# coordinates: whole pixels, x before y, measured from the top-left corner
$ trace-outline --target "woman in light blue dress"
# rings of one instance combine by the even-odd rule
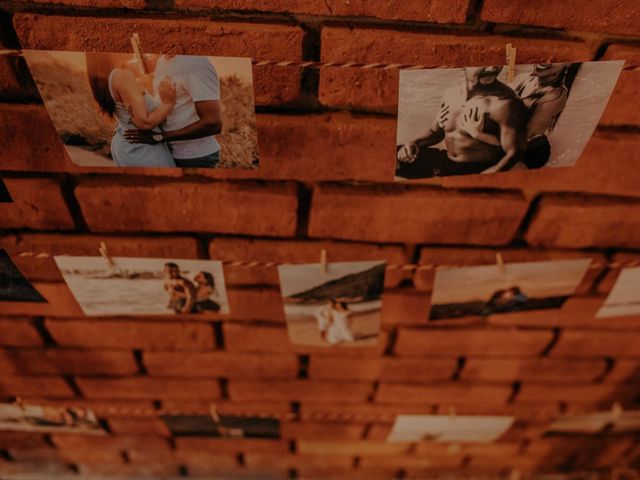
[[[111,155],[117,167],[177,167],[169,149],[165,143],[149,144],[138,144],[130,143],[122,136],[127,129],[136,129],[158,132],[162,132],[158,127],[172,111],[176,101],[176,90],[170,78],[166,77],[161,83],[158,92],[160,98],[156,99],[147,93],[137,81],[130,64],[126,61],[128,56],[122,54],[86,53],[87,74],[94,97],[101,111],[117,123],[111,143]]]

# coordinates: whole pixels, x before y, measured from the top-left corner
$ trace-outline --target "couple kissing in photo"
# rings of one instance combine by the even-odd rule
[[[207,57],[175,55],[144,55],[142,69],[133,58],[124,64],[122,54],[86,53],[87,74],[92,93],[102,113],[115,121],[115,129],[111,142],[111,155],[117,167],[153,167],[216,168],[220,160],[220,147],[215,137],[222,129],[220,98],[220,83],[215,68]],[[139,77],[139,70],[152,73]]]

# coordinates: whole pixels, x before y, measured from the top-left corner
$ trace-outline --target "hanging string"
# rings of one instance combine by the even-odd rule
[[[406,264],[386,264],[386,270],[421,271],[439,269],[455,268],[485,265],[490,265],[490,263],[478,264],[446,264],[428,263],[420,264],[408,263]],[[253,261],[238,261],[211,259],[212,260],[219,261],[225,266],[231,268],[243,268],[247,269],[262,268],[274,268],[283,265],[290,264],[293,262],[275,262]],[[588,268],[592,270],[603,268],[609,268],[613,269],[627,267],[633,267],[640,266],[640,259],[621,262],[607,262],[593,261]],[[16,255],[19,257],[32,257],[38,259],[51,258],[55,255],[44,252],[32,252],[21,252]],[[69,254],[56,254],[55,256],[74,256]],[[208,259],[199,259],[203,261]]]
[[[252,64],[257,67],[269,66],[284,67],[317,68],[318,69],[323,67],[344,68],[355,68],[365,70],[394,70],[448,68],[460,68],[460,65],[432,64],[387,63],[383,62],[369,63],[352,61],[336,62],[299,61],[265,60],[258,60],[252,59]],[[0,56],[23,56],[22,50],[16,49],[0,49]],[[640,71],[640,66],[636,65],[628,65],[622,68],[625,71]]]

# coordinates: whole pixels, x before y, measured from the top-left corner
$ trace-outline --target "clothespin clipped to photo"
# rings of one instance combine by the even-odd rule
[[[613,403],[611,411],[612,421],[614,422],[620,419],[624,411],[623,406],[617,401]]]
[[[211,403],[210,406],[210,415],[214,422],[219,424],[221,420],[220,419],[219,414],[218,416],[216,405],[213,403]]]
[[[142,48],[141,47],[139,36],[137,33],[133,33],[130,39],[131,43],[134,53],[134,55],[138,64],[138,68],[141,75],[145,75],[147,73],[144,61]]]
[[[451,420],[455,419],[455,418],[457,415],[457,411],[455,407],[456,406],[450,405],[452,406],[449,406],[448,412]]]
[[[18,396],[14,398],[13,404],[19,408],[23,411],[25,410],[25,406],[22,397]]]
[[[506,51],[507,69],[508,67],[507,74],[507,78],[508,84],[512,82],[515,75],[516,57],[516,48],[510,43],[506,43]]]
[[[111,257],[110,256],[107,249],[105,242],[100,242],[99,252],[106,262],[109,268],[113,268],[115,267],[115,263]]]
[[[496,264],[501,274],[505,274],[506,270],[503,258],[500,252],[496,253]]]
[[[323,274],[327,274],[327,251],[324,249],[321,250],[320,261],[320,265],[321,273]]]

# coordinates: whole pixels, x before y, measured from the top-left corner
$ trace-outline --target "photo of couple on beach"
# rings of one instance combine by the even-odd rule
[[[434,321],[467,317],[484,316],[521,311],[560,308],[574,292],[584,277],[591,263],[590,259],[512,263],[501,265],[490,265],[437,269],[431,301],[430,320]]]
[[[81,166],[204,168],[257,168],[259,164],[253,93],[252,65],[250,58],[214,57],[179,55],[41,51],[26,50],[24,54],[47,110],[73,162]]]
[[[570,166],[575,164],[596,127],[607,103],[624,63],[620,61],[573,63],[544,63],[516,66],[513,81],[507,81],[507,67],[492,66],[444,69],[400,70],[396,162],[396,181],[446,176],[495,173],[508,171]]]
[[[290,340],[295,344],[321,346],[350,345],[366,345],[375,344],[379,334],[380,322],[381,298],[384,284],[385,262],[335,262],[327,265],[324,273],[320,264],[283,265],[278,266],[281,290],[284,302],[284,308]]]
[[[274,418],[247,416],[240,416],[218,415],[214,410],[211,415],[163,415],[162,418],[173,437],[203,437],[226,438],[252,438],[275,439],[280,438],[280,421]]]
[[[229,307],[221,262],[209,260],[166,260],[160,259],[113,257],[108,260],[102,257],[55,256],[54,258],[67,284],[84,313],[89,316],[190,314],[229,313]]]

